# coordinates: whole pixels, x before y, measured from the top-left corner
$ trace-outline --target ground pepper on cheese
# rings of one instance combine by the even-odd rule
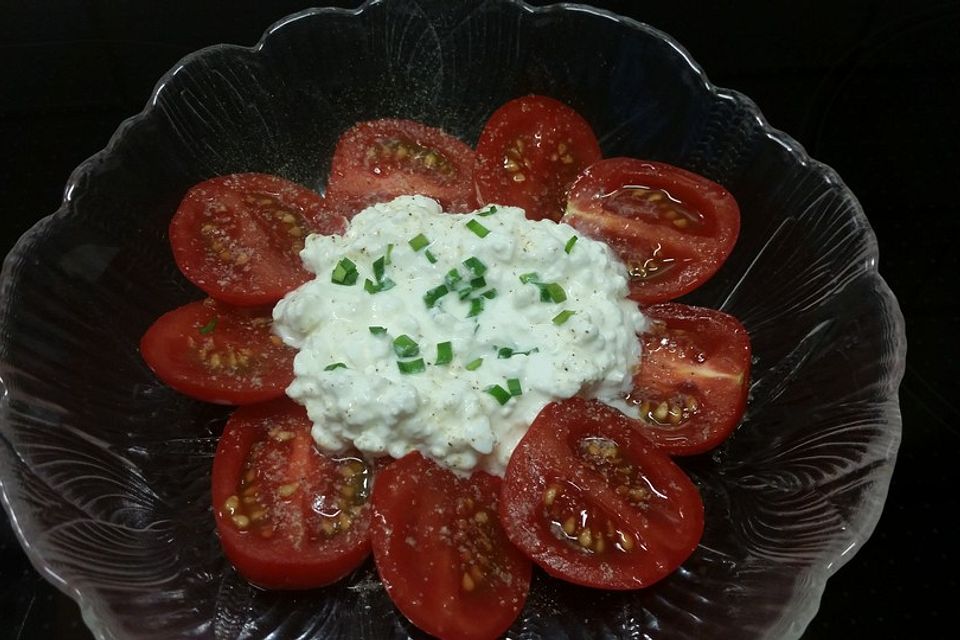
[[[353,445],[366,455],[401,457],[414,449],[459,473],[480,468],[501,476],[512,451],[540,410],[551,401],[578,395],[617,403],[631,387],[632,373],[640,358],[639,334],[647,325],[635,302],[629,301],[626,269],[604,243],[587,238],[566,224],[527,220],[520,208],[490,205],[470,214],[445,214],[434,200],[420,196],[404,196],[359,212],[342,236],[310,235],[300,256],[315,278],[287,295],[274,309],[274,329],[285,342],[299,350],[288,395],[307,408],[316,442],[324,451],[337,452]]]

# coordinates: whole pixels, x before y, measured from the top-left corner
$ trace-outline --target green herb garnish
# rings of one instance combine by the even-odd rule
[[[326,366],[323,371],[330,371],[342,368],[347,369],[348,367],[342,362],[337,362]]]
[[[567,254],[570,254],[572,250],[578,239],[577,236],[572,236],[565,245],[564,249]]]
[[[419,355],[419,345],[408,336],[404,334],[394,339],[393,344],[395,353],[399,357],[414,357]]]
[[[452,343],[448,341],[446,342],[437,343],[437,355],[434,365],[442,365],[449,364],[452,360],[453,356]]]
[[[471,218],[466,224],[467,228],[471,230],[474,234],[481,238],[486,237],[491,231],[479,222]]]
[[[342,258],[337,264],[332,273],[331,281],[335,284],[350,286],[356,283],[358,276],[356,265],[352,261],[347,258]]]
[[[576,311],[567,310],[563,310],[555,316],[552,320],[553,324],[558,325],[562,325],[574,315]]]
[[[423,358],[419,358],[411,361],[398,361],[397,364],[401,373],[405,374],[420,373],[425,371],[426,367]]]
[[[469,371],[474,371],[479,368],[482,364],[484,358],[478,358],[470,362],[465,365],[465,369]]]
[[[421,233],[416,236],[408,241],[409,246],[416,252],[418,252],[425,247],[431,243],[426,236]]]
[[[214,316],[213,318],[204,325],[197,330],[202,335],[206,335],[212,333],[215,329],[218,323],[218,316]]]
[[[510,400],[512,396],[510,392],[498,385],[492,385],[484,389],[484,390],[495,398],[500,405],[504,405]]]

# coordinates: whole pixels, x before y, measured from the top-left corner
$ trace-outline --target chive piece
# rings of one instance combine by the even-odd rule
[[[421,233],[416,236],[408,241],[409,246],[416,252],[418,252],[425,247],[431,243],[426,236]]]
[[[445,284],[451,288],[455,288],[455,285],[462,280],[462,276],[456,268],[454,268],[447,272],[445,276]]]
[[[368,293],[373,294],[388,290],[395,286],[395,282],[388,277],[381,282],[375,283],[369,279],[365,279],[364,288]]]
[[[380,326],[369,326],[368,328],[370,333],[374,335],[383,335],[387,333],[387,328]]]
[[[394,339],[393,344],[395,353],[399,357],[414,357],[419,355],[419,345],[408,336],[404,334]]]
[[[201,335],[206,335],[212,333],[215,329],[218,323],[218,316],[214,316],[211,320],[201,327],[198,330]]]
[[[452,360],[453,356],[452,343],[448,341],[446,342],[437,343],[437,355],[434,365],[442,365],[449,364]]]
[[[342,368],[347,369],[348,367],[342,362],[337,362],[326,366],[323,371],[330,371]]]
[[[570,254],[573,248],[577,241],[577,236],[572,236],[566,243],[564,249],[567,254]]]
[[[374,276],[377,282],[379,282],[383,280],[385,269],[385,264],[386,260],[385,257],[381,257],[373,262],[373,268]]]
[[[539,279],[539,275],[534,272],[523,274],[519,276],[521,283],[525,284],[533,282],[537,282]]]
[[[567,298],[565,291],[558,283],[549,283],[541,285],[541,301],[551,301],[555,303],[559,303],[565,301]]]
[[[477,276],[479,277],[472,278],[469,283],[471,288],[477,289],[484,288],[487,284],[485,278],[481,276]]]
[[[423,358],[419,358],[411,361],[398,361],[397,364],[401,373],[405,374],[420,373],[425,371],[426,367]]]
[[[511,357],[514,353],[513,349],[508,347],[505,347],[498,349],[497,354],[498,359],[506,359]]]
[[[496,206],[492,206],[488,209],[483,211],[477,212],[476,216],[477,215],[483,217],[489,216],[494,214],[498,211]]]
[[[427,250],[423,253],[427,259],[431,264],[435,264],[437,261],[437,259],[431,251]]]
[[[425,303],[428,309],[434,307],[441,298],[449,293],[449,288],[445,285],[439,285],[439,286],[429,290],[423,297]]]
[[[388,265],[392,264],[392,251],[394,247],[394,244],[388,243],[385,256],[384,255],[385,264]]]
[[[511,393],[498,385],[492,385],[484,389],[484,390],[495,398],[500,405],[505,405],[512,397]]]
[[[506,381],[508,390],[511,396],[517,396],[522,395],[522,388],[519,379],[515,378],[511,378]]]
[[[486,291],[481,294],[484,298],[491,299],[495,298],[497,295],[497,289],[493,288]]]
[[[481,238],[486,237],[491,231],[479,222],[471,218],[466,224],[467,228],[471,230],[474,234]]]
[[[471,305],[470,310],[467,316],[469,318],[478,316],[484,309],[484,298],[474,298],[470,300]]]
[[[333,271],[331,281],[335,284],[350,286],[356,283],[358,276],[356,265],[347,258],[342,258],[337,264]]]
[[[486,265],[481,261],[475,257],[471,257],[465,260],[464,260],[462,264],[473,272],[475,276],[483,276],[487,269]]]
[[[575,314],[575,312],[570,310],[563,310],[555,316],[552,320],[553,324],[558,325],[562,325],[567,322],[567,320]]]
[[[482,364],[484,358],[478,358],[470,362],[465,365],[465,369],[469,371],[474,371],[479,368]]]

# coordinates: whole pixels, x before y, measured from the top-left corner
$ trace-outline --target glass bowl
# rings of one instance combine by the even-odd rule
[[[748,413],[733,438],[712,454],[682,461],[702,490],[707,513],[703,543],[675,574],[649,589],[621,594],[578,588],[536,574],[528,604],[508,635],[518,638],[798,638],[814,614],[828,577],[850,558],[871,533],[883,506],[901,433],[897,391],[904,367],[905,337],[898,303],[878,274],[876,240],[854,196],[831,169],[813,160],[791,138],[770,128],[749,98],[712,86],[680,45],[651,27],[583,6],[563,5],[538,9],[513,1],[383,0],[354,11],[317,9],[293,15],[270,28],[256,47],[215,46],[187,57],[163,78],[142,113],[124,122],[106,148],[76,169],[61,208],[26,234],[4,262],[0,316],[0,375],[2,379],[0,470],[3,503],[34,566],[77,602],[97,638],[299,637],[396,638],[421,635],[395,612],[369,563],[339,584],[314,592],[272,593],[256,590],[236,575],[219,551],[207,492],[211,458],[227,409],[191,401],[159,383],[138,356],[138,338],[159,314],[202,295],[177,272],[165,235],[172,212],[189,186],[210,176],[243,171],[271,172],[320,189],[338,133],[359,120],[390,116],[420,120],[474,143],[487,116],[504,101],[531,92],[554,96],[573,106],[594,126],[606,154],[651,158],[687,167],[727,186],[742,206],[742,237],[718,275],[683,301],[725,310],[741,319],[751,334],[755,358]]]

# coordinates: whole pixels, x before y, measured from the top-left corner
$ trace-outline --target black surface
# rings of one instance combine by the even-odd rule
[[[951,637],[958,596],[958,543],[960,414],[952,401],[960,379],[960,308],[956,296],[960,218],[957,189],[960,178],[960,116],[953,98],[960,87],[960,3],[873,1],[775,3],[599,2],[594,3],[637,18],[673,35],[691,52],[715,84],[740,90],[755,100],[771,123],[799,140],[814,157],[834,167],[859,198],[879,238],[882,274],[898,296],[906,318],[909,348],[907,371],[900,393],[904,424],[903,441],[886,508],[872,539],[829,582],[820,611],[804,638],[849,638]],[[293,0],[171,3],[122,0],[68,0],[27,2],[0,0],[0,252],[6,253],[21,233],[58,207],[70,170],[104,146],[120,121],[142,109],[156,80],[183,55],[214,42],[253,44],[268,24],[310,4]],[[0,638],[89,638],[75,603],[41,578],[22,553],[5,516],[0,515]]]

